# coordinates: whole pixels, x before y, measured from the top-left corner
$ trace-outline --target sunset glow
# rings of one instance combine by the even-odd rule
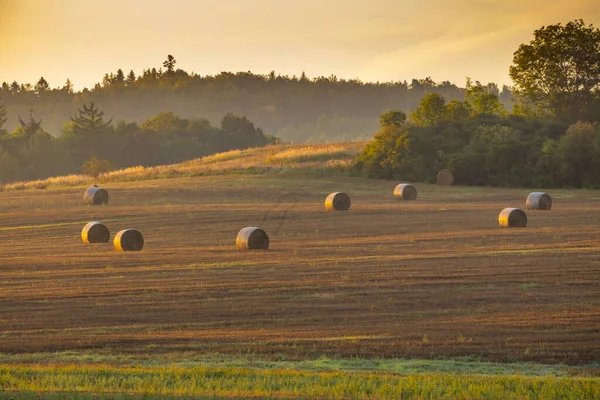
[[[447,80],[463,86],[466,75],[485,82],[509,83],[508,68],[518,45],[531,39],[533,31],[541,26],[581,18],[587,23],[600,24],[600,9],[597,0],[547,1],[491,0],[483,1],[449,0],[375,0],[352,5],[342,0],[307,0],[293,3],[271,0],[218,1],[214,0],[128,1],[110,0],[99,2],[71,0],[0,0],[0,81],[34,82],[44,75],[52,87],[61,86],[68,77],[78,89],[102,80],[103,73],[120,68],[140,72],[144,68],[159,67],[167,54],[174,54],[180,68],[203,75],[229,71],[275,72],[297,76],[304,70],[309,77],[334,74],[341,78],[359,78],[366,81],[408,80],[430,76],[437,81]]]

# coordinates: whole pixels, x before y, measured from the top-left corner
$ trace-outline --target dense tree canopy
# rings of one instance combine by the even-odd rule
[[[3,127],[7,120],[6,115],[7,117],[7,113],[6,108],[2,102],[1,103],[2,99],[0,97],[0,133],[1,135],[3,131]]]
[[[159,67],[144,69],[140,74],[120,68],[113,72],[106,73],[94,87],[75,92],[69,80],[53,88],[45,79],[35,86],[14,82],[3,82],[0,93],[7,108],[7,126],[10,131],[18,125],[18,114],[24,115],[33,107],[37,116],[42,119],[44,130],[54,135],[60,134],[64,121],[69,119],[75,110],[90,102],[102,105],[103,110],[117,121],[121,120],[141,123],[151,116],[169,110],[184,118],[206,118],[214,125],[218,125],[223,115],[230,113],[245,116],[267,133],[291,142],[329,142],[368,139],[378,127],[378,117],[388,110],[401,110],[408,114],[417,107],[422,97],[430,93],[440,93],[447,102],[464,100],[466,89],[449,82],[435,82],[429,78],[390,82],[363,82],[357,79],[345,80],[332,75],[309,78],[304,72],[297,76],[281,76],[274,71],[265,75],[246,72],[223,72],[214,76],[191,73],[177,68],[177,60],[170,54]],[[504,86],[499,94],[503,104],[508,109],[512,97],[511,90]]]
[[[563,25],[559,24],[542,27],[534,32],[534,38],[529,44],[522,44],[514,54],[513,64],[510,68],[510,75],[515,84],[515,88],[527,106],[534,109],[530,112],[547,113],[568,123],[580,121],[600,121],[600,105],[598,101],[598,94],[600,90],[600,30],[590,25],[585,25],[581,19]]]
[[[379,123],[381,127],[390,126],[400,126],[406,121],[407,117],[405,113],[401,111],[390,111],[383,113],[380,117],[380,121]]]
[[[421,104],[409,120],[398,124],[390,123],[382,124],[380,129],[357,158],[356,168],[371,177],[420,182],[434,182],[437,172],[445,167],[453,170],[456,184],[471,185],[546,187],[566,186],[571,187],[600,187],[600,128],[592,123],[577,123],[571,126],[539,118],[508,115],[501,109],[489,114],[490,109],[482,107],[483,112],[466,114],[466,110],[475,110],[479,108],[465,101],[462,105],[457,102],[445,103],[443,97],[429,95],[424,97]],[[488,93],[488,105],[496,102],[493,93]],[[388,119],[384,113],[382,120]]]
[[[265,145],[274,139],[264,135],[262,131],[246,118],[228,114],[222,120],[221,129],[212,125],[208,120],[201,118],[185,119],[171,112],[164,112],[151,117],[140,124],[122,121],[113,126],[112,119],[106,119],[103,112],[94,102],[83,105],[63,128],[60,135],[55,137],[42,130],[42,119],[36,118],[32,109],[27,120],[19,116],[19,125],[10,134],[0,128],[0,182],[41,178],[56,175],[80,172],[95,175],[115,168],[136,165],[154,165],[178,162],[227,150]],[[0,123],[3,118],[0,104]]]
[[[446,107],[445,100],[439,93],[431,93],[424,96],[419,106],[411,113],[410,118],[414,123],[422,126],[433,125],[442,121],[446,116]]]

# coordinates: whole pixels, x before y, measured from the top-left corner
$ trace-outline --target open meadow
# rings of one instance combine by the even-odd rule
[[[420,371],[383,368],[385,360],[420,359],[502,363],[527,362],[554,367],[548,375],[595,375],[600,361],[600,192],[579,190],[551,190],[554,202],[552,211],[529,211],[527,228],[509,229],[498,227],[498,213],[505,207],[525,207],[526,189],[451,187],[417,184],[418,200],[397,202],[392,194],[396,182],[318,172],[346,165],[355,153],[332,149],[336,156],[285,156],[286,148],[275,153],[264,150],[266,158],[252,170],[187,173],[136,177],[113,172],[98,183],[110,192],[109,206],[84,206],[81,200],[90,178],[59,184],[37,183],[7,186],[0,198],[0,390],[57,391],[69,388],[18,385],[20,373],[54,374],[58,365],[78,365],[83,368],[163,365],[187,363],[194,368],[210,358],[210,368],[256,368],[264,374],[271,368],[282,368],[299,380],[297,367],[308,360],[357,360],[348,370],[377,371],[393,375],[348,375],[371,383],[385,378],[389,389],[349,392],[274,391],[254,394],[287,397],[329,397],[400,398],[392,389],[401,375]],[[124,228],[138,228],[146,242],[141,252],[117,253],[110,244],[85,245],[79,236],[83,225],[95,220],[104,222],[113,234]],[[234,245],[237,232],[245,226],[261,226],[272,239],[269,251],[239,252]],[[327,194],[337,191],[349,193],[353,204],[348,212],[326,212],[323,203]],[[422,397],[504,397],[501,392],[404,392]],[[246,387],[237,391],[149,390],[154,393],[251,396],[253,392]],[[555,386],[583,385],[578,398],[599,394],[598,377],[583,382],[571,379]],[[309,162],[308,169],[289,172],[288,163]],[[89,388],[78,391],[136,391],[125,388]],[[203,166],[226,163],[228,158],[199,161]],[[311,374],[315,382],[337,376]],[[429,373],[457,372],[436,368]],[[515,392],[520,399],[534,392]],[[508,374],[520,373],[516,366]],[[262,165],[281,168],[272,171]]]

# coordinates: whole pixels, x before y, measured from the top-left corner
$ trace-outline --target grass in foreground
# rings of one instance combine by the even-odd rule
[[[259,354],[240,354],[181,352],[170,352],[141,355],[94,352],[64,351],[66,352],[48,352],[17,354],[0,354],[0,364],[30,365],[71,365],[130,367],[179,367],[194,368],[198,367],[209,368],[234,368],[258,370],[277,370],[281,369],[311,372],[366,372],[389,373],[407,375],[434,374],[456,374],[508,376],[514,375],[536,377],[552,376],[559,377],[573,376],[575,372],[572,367],[562,364],[543,364],[527,362],[510,363],[482,362],[463,357],[441,360],[386,358],[342,358],[322,356],[315,359],[287,360],[279,354],[269,358]],[[577,366],[577,375],[596,376],[597,367],[593,365]]]
[[[585,399],[600,398],[600,378],[531,377],[515,376],[425,375],[404,376],[377,373],[323,372],[305,372],[289,370],[257,370],[230,368],[139,367],[79,366],[32,366],[0,365],[0,390],[13,398],[30,398],[42,393],[46,396],[53,392],[65,397],[71,397],[75,394],[94,394],[96,399],[101,395],[113,398],[116,393],[133,395],[172,396],[301,398],[367,398],[388,399],[429,398],[433,399],[448,398],[494,398],[503,399],[542,398]]]

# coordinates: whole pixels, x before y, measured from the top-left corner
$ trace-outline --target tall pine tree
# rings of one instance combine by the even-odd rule
[[[103,116],[104,116],[104,112],[98,109],[94,103],[90,102],[89,106],[85,104],[83,105],[83,109],[79,109],[76,116],[70,118],[73,123],[73,133],[79,135],[101,134],[103,132],[112,124],[112,118],[108,121],[104,121]]]
[[[177,61],[175,60],[174,56],[173,56],[169,54],[167,57],[167,59],[163,62],[163,66],[167,69],[166,74],[166,75],[170,76],[173,75],[174,71],[174,67]]]
[[[127,76],[126,81],[127,85],[129,85],[135,82],[136,78],[136,76],[133,70],[130,70],[130,71]]]
[[[42,119],[36,120],[33,115],[34,113],[33,109],[30,108],[29,113],[29,118],[26,122],[20,116],[18,117],[21,130],[26,136],[26,137],[30,137],[34,135],[37,131],[41,129]]]
[[[39,95],[46,92],[51,89],[50,88],[48,83],[43,76],[38,81],[34,87],[35,92]]]

